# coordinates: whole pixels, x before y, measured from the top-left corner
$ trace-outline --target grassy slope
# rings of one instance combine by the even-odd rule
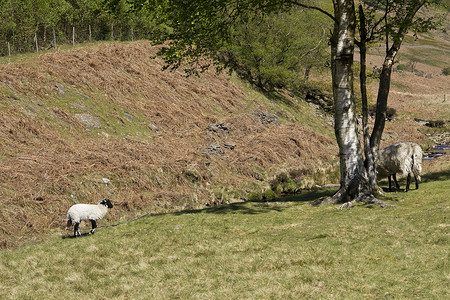
[[[48,242],[0,252],[0,299],[69,298],[86,296],[103,299],[335,299],[389,298],[402,299],[446,299],[449,295],[449,211],[448,188],[450,183],[449,160],[445,160],[443,171],[426,174],[420,189],[405,193],[390,193],[384,200],[399,207],[386,209],[369,206],[358,206],[353,209],[340,211],[333,207],[314,207],[307,205],[308,201],[333,192],[323,191],[270,202],[237,203],[221,207],[150,216],[114,227],[100,228],[95,235],[77,239],[56,237]]]

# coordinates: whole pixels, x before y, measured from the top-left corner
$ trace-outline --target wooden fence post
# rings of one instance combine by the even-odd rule
[[[91,26],[89,23],[89,40],[91,44],[92,42],[92,35]]]
[[[75,28],[73,25],[73,30],[72,41],[74,47],[75,45]]]
[[[8,40],[8,53],[10,57],[11,55],[11,50],[10,43]]]
[[[57,46],[56,35],[55,28],[53,28],[53,41],[54,47],[56,50]]]
[[[35,37],[34,37],[36,49],[36,52],[39,52],[38,42],[37,33],[35,33]]]

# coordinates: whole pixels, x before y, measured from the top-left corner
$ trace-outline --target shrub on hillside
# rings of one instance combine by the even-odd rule
[[[406,65],[402,64],[398,64],[400,65],[397,65],[396,70],[399,71],[406,71],[407,68]]]
[[[294,84],[291,90],[294,95],[306,101],[320,106],[323,111],[333,113],[334,109],[334,104],[331,85],[324,82],[316,82],[310,81],[308,82],[301,82]]]
[[[396,111],[397,110],[391,107],[387,107],[386,112],[386,119],[390,121],[397,115]],[[368,109],[369,116],[374,117],[375,117],[376,109],[376,105],[370,105]]]
[[[305,81],[309,76],[311,69],[322,69],[326,67],[329,59],[327,40],[327,28],[331,28],[330,22],[319,14],[309,11],[295,10],[291,13],[286,12],[273,15],[263,16],[245,24],[237,25],[233,28],[233,37],[230,43],[226,46],[222,55],[222,59],[229,66],[236,70],[239,75],[264,90],[270,90],[274,88],[292,87],[299,79],[303,73]]]
[[[442,69],[442,74],[446,76],[450,75],[450,67],[446,67]]]
[[[270,181],[271,190],[278,194],[287,193],[295,193],[299,191],[301,183],[303,179],[304,175],[311,175],[312,171],[309,169],[295,169],[287,173],[284,172],[277,175],[274,179]]]

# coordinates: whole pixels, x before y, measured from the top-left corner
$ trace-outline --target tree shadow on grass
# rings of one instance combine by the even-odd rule
[[[419,181],[419,187],[421,183],[437,181],[442,181],[449,180],[450,178],[450,169],[448,170],[444,170],[444,171],[428,173],[421,176],[421,181]],[[391,191],[387,186],[388,185],[387,180],[383,180],[379,185],[383,190],[384,192],[389,193],[404,192],[404,188],[406,187],[406,177],[402,176],[402,177],[398,179],[399,184],[401,188],[401,189],[397,191],[394,187]],[[415,190],[415,181],[413,177],[411,180],[410,191]]]
[[[265,213],[272,211],[276,211],[280,212],[292,206],[297,205],[300,203],[309,203],[322,197],[331,196],[336,190],[325,189],[327,190],[321,190],[306,192],[300,194],[281,197],[270,200],[256,200],[227,204],[221,206],[194,210],[185,210],[173,213],[176,215],[199,213],[228,214],[249,214],[251,215]]]
[[[442,181],[449,180],[450,178],[450,169],[448,170],[444,170],[444,171],[428,173],[421,176],[422,178],[422,182],[438,181]]]
[[[277,103],[284,104],[290,107],[297,107],[295,103],[290,100],[285,96],[274,90],[268,90],[270,91],[260,89],[261,92],[269,99]]]
[[[90,234],[88,233],[90,232],[84,232],[86,233],[82,233],[81,236],[75,237],[72,232],[72,234],[63,235],[61,238],[64,239],[74,239],[83,237],[92,236],[94,235]],[[81,228],[80,229],[81,231]]]
[[[322,197],[331,196],[337,189],[324,189],[304,193],[276,198],[272,200],[248,201],[222,205],[223,206],[211,207],[202,209],[188,210],[190,209],[177,212],[167,213],[147,213],[136,218],[120,222],[115,224],[103,225],[98,226],[96,230],[100,230],[104,227],[111,227],[134,221],[146,217],[165,215],[174,215],[179,216],[179,215],[203,213],[214,214],[247,214],[252,215],[266,213],[274,211],[281,212],[290,207],[301,204],[307,204]],[[77,239],[71,234],[64,234],[61,239]],[[85,237],[90,236],[88,231],[87,233],[82,233],[81,237]],[[90,230],[90,226],[85,228],[79,228],[82,230]]]

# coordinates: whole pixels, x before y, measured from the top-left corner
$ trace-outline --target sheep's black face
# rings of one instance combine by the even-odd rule
[[[108,208],[112,208],[113,206],[109,199],[105,199],[101,201],[100,204],[107,206]]]

